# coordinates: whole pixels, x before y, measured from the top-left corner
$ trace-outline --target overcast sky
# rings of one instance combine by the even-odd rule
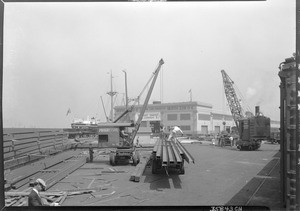
[[[114,91],[118,92],[115,104],[120,106],[124,100],[125,86],[124,74],[122,70],[126,69],[128,78],[128,94],[130,98],[137,97],[146,84],[162,57],[165,62],[150,101],[157,100],[164,102],[185,102],[190,100],[189,90],[192,89],[192,100],[213,104],[214,111],[229,112],[224,92],[221,72],[223,68],[235,83],[236,91],[242,95],[246,104],[253,109],[258,104],[263,114],[274,120],[279,120],[279,87],[278,64],[295,53],[295,1],[279,0],[269,0],[262,2],[165,2],[141,3],[124,2],[112,3],[107,2],[89,3],[5,3],[4,20],[3,114],[4,127],[70,127],[73,118],[85,118],[91,115],[105,122],[105,117],[100,96],[102,96],[107,114],[110,110],[109,97],[106,93],[110,90],[110,71],[112,71]],[[70,107],[72,113],[65,115]]]

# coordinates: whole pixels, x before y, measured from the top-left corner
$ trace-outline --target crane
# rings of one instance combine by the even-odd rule
[[[117,164],[119,162],[132,160],[135,166],[139,161],[139,153],[136,151],[133,143],[141,124],[142,120],[150,99],[153,89],[161,67],[164,63],[163,59],[160,59],[159,63],[153,74],[147,84],[151,83],[151,84],[146,97],[138,118],[135,124],[132,122],[126,122],[122,123],[118,122],[121,118],[133,109],[134,104],[124,112],[112,122],[100,124],[97,125],[97,132],[98,146],[103,147],[103,145],[112,147],[117,149],[111,151],[110,156],[110,164],[113,165]],[[126,134],[124,129],[129,127],[133,127],[131,134]]]
[[[226,97],[229,105],[230,109],[232,115],[237,128],[238,129],[239,127],[238,120],[243,118],[244,117],[243,113],[243,109],[241,105],[234,88],[233,86],[234,82],[232,80],[225,71],[226,70],[221,70],[222,75],[223,79],[223,83]]]
[[[160,70],[161,65],[165,63],[164,62],[162,58],[159,62],[159,66],[157,67],[156,71],[153,72],[153,73],[146,84],[143,89],[137,97],[133,99],[134,101],[134,103],[128,108],[119,116],[112,122],[115,123],[117,122],[128,113],[132,111],[134,108],[137,102],[139,102],[139,100],[151,81],[155,83],[156,79],[158,75],[158,73]],[[151,93],[152,92],[151,88],[150,87]],[[155,76],[155,80],[154,78]],[[149,92],[147,93],[149,94]],[[151,94],[150,92],[150,96]],[[152,88],[153,90],[153,87]],[[148,100],[149,102],[149,99]]]
[[[149,90],[146,97],[142,108],[137,121],[135,125],[135,129],[132,135],[132,141],[133,141],[139,129],[143,117],[152,93],[155,83],[159,73],[161,67],[164,63],[163,59],[161,59],[158,66],[153,74],[154,78],[153,76],[152,82],[150,86]]]
[[[230,110],[239,133],[239,139],[236,144],[239,149],[242,150],[244,149],[255,150],[259,148],[262,140],[269,139],[270,137],[270,118],[265,117],[259,112],[259,108],[260,107],[256,106],[256,113],[255,117],[251,112],[247,111],[244,115],[244,110],[238,98],[233,85],[234,83],[224,70],[221,70],[223,81],[225,93],[230,109]]]

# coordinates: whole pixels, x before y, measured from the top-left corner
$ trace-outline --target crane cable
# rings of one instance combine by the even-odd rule
[[[143,89],[140,93],[137,98],[134,99],[140,99],[141,96],[144,92],[148,86],[149,84],[152,80],[155,75],[155,71],[154,71],[149,79]],[[137,103],[137,100],[135,100],[132,106],[132,107],[136,105],[135,104]]]
[[[238,88],[238,87],[234,85],[235,88],[233,89],[237,90],[238,94],[238,95],[240,98],[242,102],[242,103],[244,106],[241,107],[245,110],[245,113],[247,111],[252,113],[251,110],[251,108],[245,99],[241,92]],[[245,109],[244,107],[245,106]]]
[[[231,83],[233,87],[233,89],[237,91],[238,97],[239,97],[241,101],[244,106],[241,105],[243,110],[246,112],[247,111],[251,113],[252,113],[251,110],[251,108],[243,96],[242,93],[235,84],[233,80],[228,76],[230,75],[227,75],[227,76]],[[246,106],[246,109],[243,107]],[[244,115],[243,113],[242,115]]]

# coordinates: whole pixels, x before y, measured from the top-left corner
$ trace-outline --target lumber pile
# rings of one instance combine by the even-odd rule
[[[140,161],[136,167],[135,168],[130,177],[130,181],[139,182],[142,175],[145,169],[147,164],[150,159],[151,155],[150,153],[146,153],[141,156]]]
[[[79,155],[81,153],[79,152],[70,151],[63,153],[53,157],[48,157],[39,162],[29,165],[24,166],[20,168],[13,170],[8,173],[5,174],[5,178],[6,182],[5,189],[8,190],[12,188],[17,189],[25,185],[29,184],[29,182],[36,176],[34,175],[39,176],[38,174],[50,169],[54,166],[67,161],[74,157]],[[77,165],[83,164],[82,165],[86,162],[86,157],[83,157],[81,163]],[[60,172],[61,175],[64,172]],[[51,171],[55,173],[52,169]],[[46,182],[49,184],[47,181]]]
[[[27,155],[38,154],[52,154],[58,151],[64,150],[64,142],[67,138],[67,133],[60,130],[42,130],[42,129],[38,131],[34,130],[14,132],[12,131],[4,132],[3,137],[3,146],[4,160],[7,161],[12,159],[16,159],[22,157],[27,157]]]
[[[48,189],[67,176],[85,164],[87,159],[85,156],[82,156],[75,160],[71,161],[66,161],[69,162],[67,166],[66,164],[66,167],[60,170],[55,174],[51,176],[52,177],[46,179],[45,181],[47,185],[46,189]]]

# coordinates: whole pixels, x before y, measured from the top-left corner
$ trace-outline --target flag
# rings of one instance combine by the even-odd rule
[[[69,108],[66,114],[66,117],[70,112],[71,114],[71,112],[70,108]]]

